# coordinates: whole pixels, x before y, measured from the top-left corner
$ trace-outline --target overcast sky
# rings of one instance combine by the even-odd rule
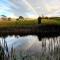
[[[13,17],[17,16],[21,16],[19,15],[26,17],[34,17],[37,16],[35,17],[39,16],[43,16],[41,15],[48,16],[60,16],[60,0],[0,0],[0,15],[4,15]]]

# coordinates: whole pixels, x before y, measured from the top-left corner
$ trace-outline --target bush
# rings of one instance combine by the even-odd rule
[[[9,16],[8,20],[10,21],[11,19]]]
[[[41,22],[41,17],[38,17],[38,24],[42,23]]]

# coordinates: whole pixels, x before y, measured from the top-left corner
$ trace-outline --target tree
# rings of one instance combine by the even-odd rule
[[[11,19],[9,16],[8,20],[10,21]]]
[[[38,20],[38,24],[42,23],[41,22],[41,17],[39,15]]]
[[[19,19],[20,18],[15,19],[18,21]]]
[[[7,20],[7,17],[4,15],[0,15],[3,17],[1,19],[3,20]]]
[[[21,16],[19,16],[19,19],[25,19]]]
[[[45,18],[46,19],[48,19],[47,15]]]

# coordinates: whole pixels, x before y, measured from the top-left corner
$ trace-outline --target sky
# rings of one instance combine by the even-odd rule
[[[9,17],[16,17],[20,16],[27,17],[32,17],[45,16],[60,16],[60,0],[0,0],[0,15],[5,15]]]

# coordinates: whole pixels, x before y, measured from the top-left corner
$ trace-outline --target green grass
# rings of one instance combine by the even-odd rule
[[[47,25],[55,24],[59,24],[57,22],[59,21],[52,19],[42,19],[41,24],[46,24],[44,25],[49,24]]]
[[[36,19],[32,20],[21,20],[17,21],[15,20],[16,21],[10,20],[12,21],[5,20],[1,20],[0,23],[0,28],[8,27],[6,28],[11,27],[15,27],[26,26],[30,26],[37,25],[38,24],[38,20]],[[40,26],[41,25],[52,25],[50,24],[60,25],[60,20],[58,19],[42,19],[41,22]]]
[[[9,20],[2,21],[4,20],[1,21],[0,22],[0,28],[7,27],[12,27],[25,26],[30,26],[38,24],[38,21],[36,20],[23,20],[15,21],[17,20],[13,21],[7,21]]]

